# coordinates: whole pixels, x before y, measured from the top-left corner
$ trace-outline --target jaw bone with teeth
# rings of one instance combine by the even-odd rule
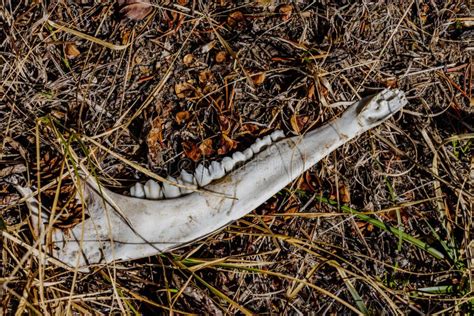
[[[160,184],[152,180],[144,184],[138,183],[130,189],[132,197],[118,194],[104,188],[90,177],[81,183],[82,199],[89,217],[66,234],[58,229],[53,229],[51,255],[71,266],[87,270],[87,264],[108,263],[118,259],[127,260],[142,258],[171,250],[205,236],[240,218],[253,210],[338,147],[389,118],[407,103],[404,93],[398,90],[386,90],[351,105],[340,117],[305,135],[285,138],[283,132],[279,131],[258,140],[249,148],[242,152],[237,152],[219,162],[213,162],[207,167],[199,165],[193,175],[183,170],[178,179],[167,178],[180,186],[167,183]],[[44,230],[46,224],[40,223],[39,227]],[[203,189],[194,191],[195,186]]]

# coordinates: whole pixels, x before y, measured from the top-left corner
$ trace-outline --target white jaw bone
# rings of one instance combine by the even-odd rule
[[[88,264],[107,263],[120,259],[125,260],[142,258],[177,248],[209,234],[252,211],[300,175],[334,150],[364,132],[380,124],[402,108],[407,102],[404,93],[398,90],[385,90],[377,94],[355,103],[346,110],[342,116],[315,130],[304,135],[284,139],[281,130],[256,141],[251,147],[243,152],[225,158],[220,162],[212,162],[207,169],[203,164],[198,167],[193,175],[183,170],[179,179],[169,179],[173,182],[203,186],[205,191],[191,192],[166,183],[161,185],[150,179],[145,185],[135,184],[130,193],[138,198],[120,195],[100,186],[97,182],[90,178],[82,182],[82,193],[89,218],[76,226],[66,234],[55,228],[52,234],[53,246],[52,255],[70,266],[86,270]],[[211,194],[207,191],[217,192],[221,194]]]

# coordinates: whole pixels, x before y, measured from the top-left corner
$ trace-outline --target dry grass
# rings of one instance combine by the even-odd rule
[[[336,313],[405,314],[464,313],[472,308],[472,211],[469,175],[472,164],[473,44],[472,14],[466,1],[412,1],[348,4],[344,1],[299,1],[281,7],[277,1],[248,1],[238,6],[228,1],[179,1],[155,4],[152,14],[138,21],[123,20],[116,4],[93,1],[2,1],[0,7],[0,106],[1,146],[0,168],[2,249],[2,310],[4,314],[191,313]],[[14,187],[15,182],[38,189],[43,204],[63,215],[57,227],[71,227],[82,214],[81,207],[68,199],[74,191],[69,150],[87,158],[102,180],[122,192],[132,183],[147,176],[116,158],[120,156],[162,177],[184,168],[192,169],[197,162],[224,155],[231,150],[247,147],[258,135],[280,128],[288,134],[303,133],[340,114],[346,103],[384,87],[398,87],[406,92],[411,103],[401,115],[332,154],[253,213],[204,240],[170,254],[98,268],[89,274],[69,272],[56,264],[44,265],[35,254],[38,248],[28,224],[28,210]]]

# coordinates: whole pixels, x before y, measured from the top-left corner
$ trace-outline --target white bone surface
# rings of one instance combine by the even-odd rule
[[[219,179],[225,176],[225,170],[221,163],[217,162],[218,161],[213,161],[210,166],[209,169],[211,176],[213,179],[214,180]]]
[[[175,198],[180,196],[181,194],[179,187],[176,186],[172,184],[165,182],[163,184],[163,194],[165,198]],[[167,179],[168,180],[173,183],[177,183],[177,180],[174,178],[170,176],[168,176]]]
[[[184,183],[189,184],[197,184],[195,179],[193,175],[189,173],[185,170],[182,170],[180,176],[180,177]]]
[[[274,141],[274,142],[284,138],[285,136],[284,132],[281,130],[278,130],[274,131],[271,135],[272,141]]]
[[[196,180],[199,186],[203,187],[210,183],[213,180],[210,174],[209,169],[204,166],[203,164],[199,164],[194,173]]]
[[[245,157],[246,160],[250,160],[252,158],[254,154],[251,148],[248,148],[244,150],[243,153]]]
[[[247,160],[245,156],[242,152],[236,151],[232,156],[232,158],[235,164],[238,165],[238,164],[246,161]]]
[[[264,145],[265,146],[269,146],[272,142],[271,135],[265,135],[267,136],[263,137],[262,141]]]
[[[159,184],[155,181],[151,179],[145,183],[144,188],[145,196],[147,199],[151,199],[155,200],[163,198],[163,195],[160,184]]]
[[[254,154],[258,154],[265,145],[264,141],[260,138],[256,139],[255,143],[250,146],[252,147],[250,147],[254,153]]]
[[[404,93],[398,90],[386,90],[375,95],[352,104],[340,117],[317,129],[304,135],[283,139],[269,146],[242,166],[224,176],[221,180],[212,182],[205,187],[206,191],[196,192],[174,199],[152,200],[135,198],[118,194],[102,187],[90,176],[82,187],[89,218],[76,226],[65,235],[60,229],[54,229],[53,236],[54,249],[51,254],[68,265],[86,270],[88,264],[109,263],[118,259],[125,260],[141,258],[177,248],[209,234],[249,213],[335,149],[368,130],[380,124],[402,108],[407,102]],[[166,197],[172,196],[177,188],[165,183],[162,187]],[[225,170],[232,170],[233,160],[226,156],[222,163]],[[208,192],[218,192],[227,196],[212,194]]]
[[[234,160],[230,157],[224,157],[221,163],[226,172],[229,172],[234,168],[235,164]]]
[[[130,192],[133,197],[142,198],[146,197],[145,196],[144,185],[138,182],[131,188]]]

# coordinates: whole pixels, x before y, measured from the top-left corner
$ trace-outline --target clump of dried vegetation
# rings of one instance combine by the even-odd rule
[[[125,1],[2,1],[0,7],[0,119],[1,133],[0,184],[2,246],[1,309],[7,314],[174,313],[359,313],[370,314],[463,313],[472,308],[472,210],[469,177],[472,147],[473,71],[473,17],[467,1],[314,1],[231,1],[227,0]],[[129,185],[145,176],[109,153],[113,153],[164,176],[245,147],[260,135],[279,128],[291,135],[302,134],[340,114],[347,103],[385,87],[397,87],[407,92],[410,103],[402,114],[332,154],[254,212],[209,237],[174,253],[101,267],[88,274],[43,264],[33,253],[36,244],[28,222],[28,209],[15,188],[15,183],[32,186],[45,206],[64,213],[55,226],[66,229],[81,220],[82,208],[70,199],[75,190],[71,175],[79,159],[93,168],[104,183],[124,193]]]

